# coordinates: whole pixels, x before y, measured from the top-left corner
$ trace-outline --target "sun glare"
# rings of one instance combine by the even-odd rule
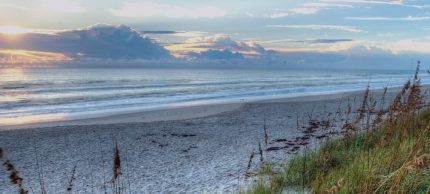
[[[11,35],[13,35],[25,33],[31,32],[31,30],[29,29],[19,27],[15,26],[0,26],[0,33]]]
[[[6,65],[7,64],[20,64],[39,63],[43,63],[57,61],[66,61],[71,60],[70,58],[65,55],[61,53],[46,52],[38,51],[23,50],[11,49],[0,49],[0,64]]]

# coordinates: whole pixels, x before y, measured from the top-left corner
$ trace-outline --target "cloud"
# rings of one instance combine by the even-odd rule
[[[239,53],[245,57],[258,57],[267,53],[268,52],[264,47],[257,43],[252,41],[248,42],[238,41],[233,40],[230,36],[222,34],[217,34],[217,35],[202,37],[191,38],[186,41],[187,47],[193,49],[203,52],[208,50],[229,51],[235,53]]]
[[[288,43],[301,43],[318,44],[332,44],[342,42],[348,42],[355,41],[352,39],[316,39],[302,40],[284,39],[280,39],[282,40],[277,40],[263,41],[261,42],[268,43]]]
[[[302,6],[307,7],[319,7],[323,8],[332,7],[349,8],[353,8],[353,6],[352,5],[344,4],[329,3],[313,2],[308,2],[310,3],[306,3],[302,4]]]
[[[308,15],[315,14],[322,10],[326,9],[337,8],[351,8],[354,6],[344,4],[328,3],[314,2],[310,2],[308,3],[304,3],[302,4],[298,7],[287,10],[283,10],[281,9],[275,10],[275,12],[269,15],[268,16],[268,17],[273,19],[286,17],[292,15]]]
[[[430,8],[430,5],[428,4],[424,5],[405,5],[407,6],[416,8],[421,9]]]
[[[218,35],[203,37],[192,38],[186,41],[191,46],[195,48],[202,48],[216,50],[228,50],[249,54],[262,54],[267,51],[260,45],[254,42],[248,42],[238,41],[232,40],[230,36],[226,35],[218,34]]]
[[[430,49],[429,44],[430,46],[430,41],[425,39],[423,40],[419,40],[405,39],[381,44],[382,47],[388,48],[394,52],[395,53],[413,52],[418,53],[430,53]]]
[[[267,50],[259,44],[253,41],[248,41],[246,42],[233,40],[230,36],[223,34],[215,34],[217,35],[196,37],[187,39],[185,42],[182,43],[172,44],[165,47],[175,56],[187,59],[217,59],[215,60],[224,59],[253,59],[260,58],[266,55],[270,55],[273,51]]]
[[[389,5],[400,6],[416,8],[420,9],[424,9],[430,7],[430,5],[426,4],[425,5],[413,4],[408,4],[403,0],[320,0],[321,2],[336,3],[347,3],[366,4],[378,4]]]
[[[280,45],[288,45],[292,47],[285,47],[277,48],[269,47],[279,52],[311,51],[314,52],[341,52],[345,50],[349,50],[354,47],[369,48],[378,48],[392,54],[412,53],[426,55],[430,52],[430,47],[427,46],[430,45],[430,41],[425,37],[420,38],[422,39],[407,39],[384,41],[373,41],[355,40],[351,40],[345,39],[345,41],[339,41],[329,45],[325,45],[324,43],[318,43],[312,44],[312,40],[277,40],[283,44]],[[375,54],[377,53],[361,52],[369,49],[363,49],[356,53]],[[293,43],[311,43],[309,44],[295,44]],[[322,42],[326,42],[326,41],[322,38]],[[268,42],[271,43],[279,43],[277,42]],[[327,42],[332,42],[329,39]],[[371,51],[375,52],[375,50]]]
[[[408,16],[406,17],[400,17],[396,18],[392,17],[346,17],[345,19],[352,20],[356,20],[373,21],[415,21],[430,20],[430,18],[429,16],[419,17],[412,16]]]
[[[208,49],[210,50],[199,52],[192,52],[187,55],[192,58],[202,59],[213,60],[233,60],[237,59],[239,60],[244,59],[244,56],[238,52],[234,52],[230,50],[226,49],[222,50],[216,50]]]
[[[295,51],[279,52],[277,53],[279,61],[283,61],[282,66],[290,68],[309,69],[321,68],[322,69],[411,69],[410,60],[413,59],[430,60],[429,56],[421,53],[407,52],[396,53],[389,49],[384,48],[363,43],[338,51],[327,51],[323,52],[319,51]]]
[[[149,38],[142,35],[133,29],[124,25],[116,26],[101,24],[78,30],[70,30],[57,32],[53,34],[39,34],[33,33],[18,35],[12,39],[10,36],[0,34],[0,48],[7,49],[13,49],[30,50],[48,52],[61,53],[71,58],[90,58],[113,59],[155,59],[170,58],[170,53],[165,49]]]
[[[287,12],[276,12],[270,15],[268,16],[273,19],[286,17],[291,14]]]
[[[395,53],[389,49],[383,48],[379,46],[365,43],[361,43],[353,46],[347,49],[340,51],[340,53],[343,53],[351,55],[361,55],[359,56],[366,55],[391,55]]]
[[[318,12],[319,10],[319,9],[312,7],[301,7],[297,8],[294,8],[290,10],[292,13],[297,14],[307,15],[308,14],[314,14]]]
[[[124,4],[121,8],[117,9],[111,9],[110,12],[116,16],[127,17],[153,17],[158,16],[172,18],[189,18],[193,19],[200,18],[215,18],[224,16],[227,14],[225,10],[215,6],[182,6],[163,4],[152,2],[130,2]]]
[[[187,37],[185,38],[195,37],[202,36],[208,33],[209,32],[197,31],[182,31],[180,32],[179,32],[175,34],[174,35],[174,36],[181,37]]]
[[[140,32],[144,34],[159,35],[170,35],[180,37],[196,37],[204,35],[208,33],[209,32],[197,31],[175,31],[167,30],[164,30],[160,31],[142,31]]]
[[[372,69],[376,68],[387,69],[406,69],[411,68],[411,60],[416,60],[420,59],[425,61],[430,60],[430,57],[426,54],[421,53],[417,51],[406,51],[407,49],[399,52],[390,47],[386,47],[383,45],[375,45],[361,44],[350,48],[343,51],[339,52],[344,54],[349,57],[345,62],[345,64],[349,64],[357,67],[364,68]],[[403,41],[398,41],[400,42],[394,43],[400,47]]]
[[[352,32],[356,33],[363,32],[364,32],[363,30],[356,28],[358,27],[350,26],[331,25],[268,25],[268,27],[283,28],[300,29],[319,30],[336,30]]]
[[[43,52],[39,51],[17,50],[4,49],[0,49],[0,63],[1,67],[6,64],[10,64],[29,63],[27,64],[36,63],[40,63],[58,61],[67,61],[71,59],[61,53]]]
[[[319,0],[322,2],[332,2],[349,3],[356,3],[373,4],[380,4],[397,5],[401,5],[403,4],[403,0]]]
[[[181,32],[175,31],[141,31],[141,33],[146,34],[163,34],[168,35],[180,33]]]
[[[354,40],[352,39],[316,39],[314,40],[308,40],[308,42],[316,44],[331,44],[341,42],[350,42]]]

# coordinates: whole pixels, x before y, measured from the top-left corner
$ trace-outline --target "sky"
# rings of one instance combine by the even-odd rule
[[[105,0],[1,0],[0,5],[0,65],[7,66],[22,64],[66,64],[72,66],[84,66],[94,64],[105,66],[140,64],[156,66],[202,66],[229,67],[233,66],[284,67],[330,67],[361,68],[374,67],[376,62],[380,68],[401,68],[410,67],[411,61],[420,59],[424,62],[430,58],[430,2],[426,0],[271,0],[260,1],[220,0],[215,1],[191,0],[184,1],[164,0],[125,0],[121,1]]]

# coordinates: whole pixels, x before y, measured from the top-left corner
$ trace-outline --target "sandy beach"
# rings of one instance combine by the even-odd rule
[[[207,194],[362,193],[430,193],[430,0],[378,0],[220,1],[128,0],[116,1],[90,0],[0,0],[0,155],[0,194]]]
[[[94,119],[34,124],[29,126],[11,126],[2,128],[0,132],[0,147],[4,148],[7,156],[15,166],[24,180],[25,187],[32,193],[41,193],[40,175],[47,193],[65,193],[73,170],[76,165],[73,186],[74,193],[112,193],[111,183],[112,175],[112,162],[114,143],[118,143],[122,164],[121,185],[124,193],[228,193],[244,189],[253,180],[245,175],[251,153],[257,151],[259,142],[262,147],[265,162],[276,163],[284,162],[294,154],[299,154],[305,147],[314,148],[332,134],[341,135],[339,129],[348,117],[352,118],[361,102],[363,91],[334,94],[298,97],[250,102],[188,107],[127,114]],[[0,192],[5,193],[15,193],[17,188],[9,184],[5,169],[0,167]],[[260,164],[260,158],[256,156],[252,161],[251,168],[247,171],[252,173]],[[385,103],[389,103],[398,89],[389,89]],[[371,92],[373,99],[380,100],[383,90],[376,90]],[[264,125],[267,129],[267,146],[265,140]],[[350,105],[353,112],[347,114]]]

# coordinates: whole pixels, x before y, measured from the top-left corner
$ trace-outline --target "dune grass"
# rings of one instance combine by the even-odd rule
[[[330,193],[384,193],[389,190],[398,191],[404,191],[410,193],[426,193],[430,192],[430,155],[430,140],[428,124],[428,119],[430,115],[430,111],[427,110],[418,116],[410,123],[410,127],[414,126],[417,131],[404,139],[400,137],[400,131],[391,138],[386,141],[381,141],[384,133],[387,129],[384,127],[372,134],[370,138],[365,134],[356,134],[344,139],[331,141],[326,143],[321,150],[314,152],[308,152],[295,158],[286,165],[279,174],[273,175],[272,179],[268,185],[260,183],[256,186],[252,193],[277,193],[288,187],[295,188],[299,192],[304,185],[310,191],[317,193],[325,192]]]
[[[419,80],[416,75],[412,83],[408,81],[384,114],[384,120],[377,117],[373,120],[373,127],[368,127],[367,132],[352,130],[348,131],[343,138],[329,140],[322,145],[320,149],[315,151],[307,150],[301,154],[296,156],[276,172],[269,173],[270,181],[260,181],[252,186],[246,193],[258,194],[263,193],[280,193],[288,191],[318,193],[430,193],[430,109],[423,107]]]

